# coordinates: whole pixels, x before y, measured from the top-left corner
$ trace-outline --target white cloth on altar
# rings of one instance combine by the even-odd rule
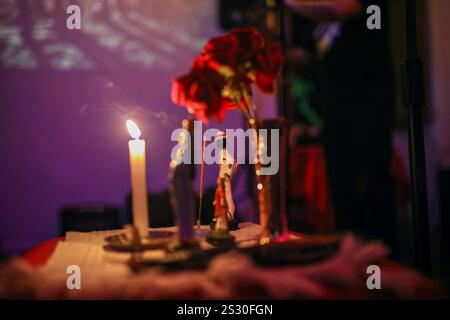
[[[49,274],[67,276],[66,271],[68,266],[73,265],[79,266],[85,283],[93,281],[100,276],[107,276],[113,278],[117,278],[130,276],[131,272],[127,264],[131,253],[105,251],[102,247],[106,244],[105,239],[110,236],[122,234],[125,230],[111,230],[109,231],[81,232],[67,232],[65,241],[60,241],[48,261],[46,265],[42,267],[41,272]],[[241,223],[239,229],[230,233],[235,237],[237,245],[241,247],[250,246],[256,244],[259,238],[260,230],[260,226],[253,223]],[[161,258],[165,255],[163,250],[151,250],[144,253],[144,258]],[[149,229],[152,230],[176,232],[176,227]],[[201,238],[200,245],[204,249],[213,247]],[[206,235],[210,226],[201,226],[200,233]]]
[[[66,241],[60,242],[46,266],[37,270],[18,259],[14,260],[0,268],[0,297],[50,299],[289,299],[298,298],[315,299],[330,298],[330,287],[339,288],[340,292],[350,292],[355,288],[365,289],[368,275],[366,271],[369,265],[382,263],[386,258],[388,249],[378,242],[362,243],[354,236],[348,235],[342,239],[340,247],[335,255],[320,262],[307,265],[266,268],[255,265],[249,257],[235,251],[219,255],[213,258],[205,270],[187,270],[176,272],[165,272],[158,268],[149,268],[133,275],[126,265],[127,254],[111,254],[102,249],[105,237],[122,231],[115,231],[84,233],[68,233]],[[443,298],[447,297],[446,293],[435,283],[406,268],[395,270],[382,269],[382,291],[390,297],[403,298],[418,298],[422,297]],[[68,290],[66,282],[68,277],[66,270],[69,264],[79,265],[81,270],[81,289]],[[257,225],[249,225],[234,234],[241,244],[253,241],[260,233]]]

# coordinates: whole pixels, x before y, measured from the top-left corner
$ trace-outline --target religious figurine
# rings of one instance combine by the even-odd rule
[[[177,240],[169,244],[169,250],[174,250],[187,247],[198,246],[197,242],[194,238],[193,229],[195,214],[195,193],[193,185],[195,177],[195,165],[193,162],[193,146],[190,137],[188,137],[188,133],[192,135],[194,124],[194,118],[188,118],[182,121],[182,126],[185,130],[181,132],[178,138],[178,143],[180,147],[171,162],[169,172],[169,188],[171,205],[175,220],[178,226],[178,235]],[[189,163],[185,163],[182,158],[190,159]]]
[[[234,243],[234,239],[229,232],[231,223],[232,228],[235,229],[237,225],[235,218],[235,207],[231,187],[231,178],[237,168],[237,164],[234,158],[230,155],[226,149],[226,136],[224,132],[219,132],[215,141],[220,149],[219,154],[220,164],[219,175],[217,180],[217,184],[214,201],[214,221],[211,227],[213,229],[208,238],[209,242],[216,245]]]

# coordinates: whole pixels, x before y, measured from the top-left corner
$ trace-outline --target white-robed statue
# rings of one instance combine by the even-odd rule
[[[235,219],[235,206],[231,186],[231,178],[237,168],[237,164],[235,160],[226,149],[226,136],[224,132],[219,132],[217,135],[216,142],[220,149],[219,154],[219,166],[220,164],[219,172],[214,200],[214,218],[215,222],[212,227],[213,229],[208,239],[211,243],[218,244],[221,242],[229,243],[230,242],[234,242],[233,238],[229,233],[229,229],[230,221],[233,226]]]

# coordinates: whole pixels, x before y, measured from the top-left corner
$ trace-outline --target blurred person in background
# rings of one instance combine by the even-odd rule
[[[295,13],[318,23],[315,32],[317,54],[320,58],[320,73],[319,80],[323,96],[325,112],[324,119],[323,140],[326,157],[330,188],[332,192],[338,231],[350,231],[379,238],[389,245],[395,254],[396,238],[396,217],[394,187],[389,168],[391,163],[394,98],[394,82],[389,48],[388,15],[387,1],[371,0],[285,0],[285,4]],[[370,15],[365,12],[369,5],[378,5],[381,10],[381,29],[368,29],[366,22]]]

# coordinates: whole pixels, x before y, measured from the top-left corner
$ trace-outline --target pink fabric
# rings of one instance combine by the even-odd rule
[[[81,290],[66,290],[66,279],[42,272],[19,259],[11,262],[0,269],[0,298],[72,299],[331,299],[342,298],[347,299],[370,298],[447,298],[445,291],[436,283],[421,276],[415,272],[390,265],[383,265],[387,254],[387,249],[379,243],[374,242],[366,244],[361,243],[354,236],[350,235],[343,239],[340,249],[334,257],[322,262],[305,266],[292,266],[280,268],[262,268],[254,265],[248,257],[236,252],[229,252],[213,259],[205,271],[185,271],[173,273],[166,273],[149,269],[144,272],[125,278],[110,278],[100,277],[86,286],[82,286]],[[381,290],[367,290],[366,285],[366,268],[373,263],[381,266]]]

